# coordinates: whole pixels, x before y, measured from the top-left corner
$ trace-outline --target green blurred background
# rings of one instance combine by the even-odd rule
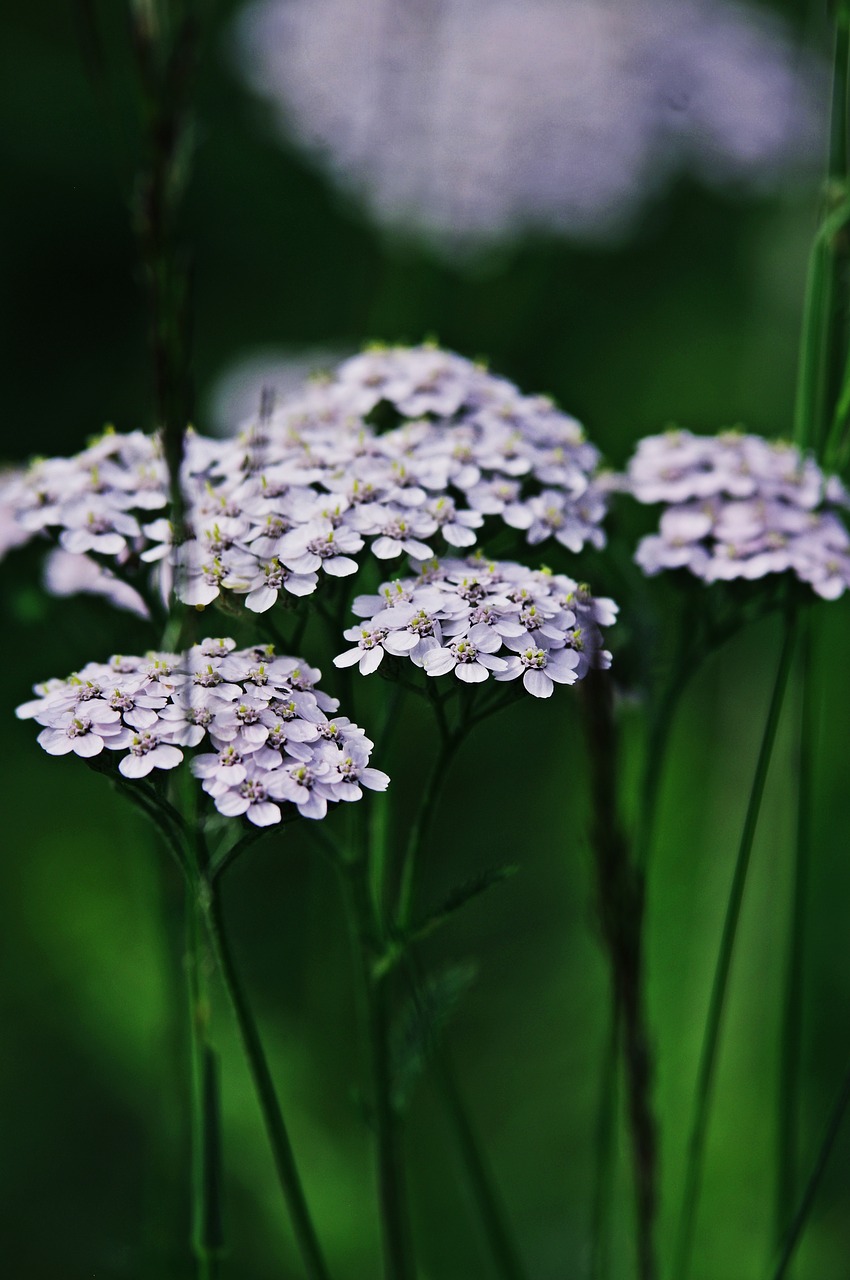
[[[600,250],[537,235],[467,265],[450,265],[420,246],[385,239],[304,160],[279,146],[266,110],[237,82],[227,51],[232,2],[209,13],[199,80],[196,166],[185,219],[194,259],[196,424],[205,429],[217,378],[259,347],[354,349],[369,337],[415,342],[430,334],[534,391],[547,391],[583,421],[610,461],[621,465],[637,438],[674,420],[702,431],[739,422],[769,435],[790,433],[805,262],[817,204],[814,184],[745,202],[709,193],[684,180],[652,207],[626,243]],[[78,761],[48,759],[11,711],[36,681],[151,641],[139,624],[92,601],[44,600],[33,556],[13,554],[4,570],[5,849],[0,865],[0,998],[5,1045],[0,1058],[0,1230],[4,1274],[19,1280],[188,1278],[187,1100],[177,887],[151,833]],[[434,820],[421,893],[431,903],[478,869],[516,861],[521,873],[473,905],[428,946],[433,966],[474,958],[479,974],[451,1024],[448,1038],[533,1280],[585,1277],[599,1077],[607,1026],[608,983],[594,918],[581,734],[567,693],[497,718],[465,750]],[[6,7],[0,44],[2,285],[6,460],[73,451],[109,420],[123,430],[154,425],[145,306],[128,204],[138,153],[132,64],[120,5],[101,6],[109,93],[86,72],[75,6]],[[344,921],[333,876],[299,828],[262,839],[227,878],[225,910],[257,1009],[334,1276],[355,1280],[379,1274],[368,1133],[356,1101],[360,1075]],[[778,628],[770,619],[724,646],[687,690],[673,736],[650,880],[648,968],[662,1142],[661,1256],[666,1257],[678,1202],[687,1119],[720,924],[777,652]],[[791,715],[785,716],[753,858],[720,1065],[696,1255],[695,1280],[754,1280],[769,1273],[781,985],[789,905],[795,766]],[[802,1166],[807,1169],[850,1052],[847,821],[848,602],[817,606],[817,795],[805,989]],[[225,1054],[226,1280],[300,1276],[256,1109],[222,994],[215,1029]],[[426,1078],[414,1096],[407,1139],[422,1280],[457,1280],[494,1274],[439,1101]],[[850,1129],[839,1141],[794,1273],[801,1280],[850,1277]],[[412,802],[430,729],[416,720],[398,739],[394,770],[401,809]],[[615,1277],[631,1275],[629,1167],[623,1145],[612,1244]],[[643,713],[631,694],[622,700],[626,778],[634,804]],[[665,622],[673,596],[653,588],[628,626],[634,636]],[[596,562],[596,591],[617,591]]]

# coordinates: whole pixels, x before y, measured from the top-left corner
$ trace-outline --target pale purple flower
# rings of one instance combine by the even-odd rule
[[[531,570],[514,562],[488,562],[476,555],[466,560],[425,561],[418,577],[385,583],[377,594],[357,598],[355,611],[364,616],[373,608],[372,617],[344,633],[358,645],[335,658],[336,665],[360,665],[366,674],[381,662],[381,650],[412,661],[430,676],[453,674],[466,683],[481,683],[492,673],[509,680],[531,672],[525,688],[538,696],[549,696],[552,683],[572,683],[583,678],[590,669],[610,667],[611,655],[604,647],[600,628],[616,621],[617,607],[609,598],[593,598],[588,588],[563,575]]]
[[[150,614],[144,599],[129,583],[123,582],[87,555],[75,554],[58,547],[52,550],[45,559],[43,573],[43,583],[49,594],[59,597],[65,597],[80,594],[91,594],[104,597],[114,607],[131,612],[147,620]]]
[[[287,535],[281,541],[280,558],[287,567],[298,574],[311,574],[320,569],[332,576],[349,576],[357,571],[357,562],[351,556],[363,548],[363,539],[352,530],[347,528],[335,529],[330,521],[321,519]]]
[[[233,639],[207,638],[181,654],[151,652],[143,657],[115,656],[106,663],[90,663],[66,680],[51,679],[35,687],[36,697],[18,707],[17,715],[44,726],[38,740],[53,755],[76,754],[84,758],[119,752],[118,771],[126,780],[144,779],[156,769],[171,770],[181,763],[185,753],[203,745],[207,748],[193,755],[188,766],[219,813],[263,826],[282,821],[282,805],[311,818],[323,817],[329,803],[361,798],[363,789],[383,790],[388,777],[369,763],[373,744],[362,729],[345,717],[327,718],[339,704],[315,686],[321,672],[295,657],[277,656],[269,645],[237,650]]]
[[[119,763],[119,770],[124,777],[134,779],[145,777],[155,768],[169,770],[180,764],[183,758],[183,752],[173,745],[163,741],[147,729],[143,729],[139,733],[132,735],[129,745],[129,754],[123,757]]]
[[[326,817],[328,801],[337,799],[332,768],[326,761],[309,764],[300,762],[285,764],[268,775],[265,785],[267,793],[277,800],[287,800],[297,805],[301,816],[313,819],[320,819]]]
[[[215,806],[220,813],[228,817],[245,816],[254,826],[263,827],[273,825],[281,821],[281,810],[279,805],[268,799],[268,789],[266,783],[266,774],[255,777],[247,777],[218,793],[214,797]]]
[[[109,743],[110,738],[117,738],[123,731],[119,713],[100,699],[85,703],[74,709],[51,717],[50,725],[38,735],[38,743],[51,755],[61,755],[72,753],[84,758],[90,758],[101,753]]]
[[[481,623],[471,628],[467,635],[451,642],[448,646],[436,649],[426,654],[423,665],[428,676],[437,676],[447,674],[453,670],[458,678],[467,683],[478,683],[486,680],[491,672],[496,673],[506,670],[505,660],[494,655],[501,646],[501,640],[487,624]]]
[[[640,441],[627,471],[624,488],[643,503],[665,502],[658,533],[642,538],[634,558],[648,576],[669,569],[685,569],[708,583],[741,579],[750,581],[791,571],[824,598],[835,599],[850,586],[850,539],[837,509],[846,507],[846,489],[835,477],[825,477],[812,457],[802,454],[792,444],[729,431],[714,437],[700,437],[681,429]]]
[[[576,669],[579,664],[579,655],[572,649],[563,648],[551,650],[526,646],[515,655],[507,659],[505,670],[495,673],[495,679],[505,681],[515,679],[521,675],[525,689],[535,697],[544,698],[551,696],[555,683],[574,684],[578,678]]]
[[[380,664],[384,654],[383,643],[388,631],[383,627],[368,628],[364,627],[353,627],[344,632],[345,639],[356,641],[355,647],[342,653],[334,658],[334,665],[341,668],[351,666],[357,663],[361,674],[366,675],[376,670]]]
[[[353,0],[258,0],[240,15],[238,50],[246,79],[271,102],[288,145],[296,141],[383,225],[419,235],[447,254],[469,253],[532,228],[593,240],[616,238],[631,227],[643,209],[684,170],[713,186],[759,189],[789,168],[807,168],[821,149],[824,106],[818,70],[779,19],[760,6],[723,0],[445,0],[400,6],[397,0],[375,0],[365,9]],[[457,398],[451,367],[422,363],[421,385],[404,398],[413,413],[444,412]],[[370,352],[357,367],[365,412],[393,387],[392,373]],[[374,387],[372,402],[365,394],[368,379]]]

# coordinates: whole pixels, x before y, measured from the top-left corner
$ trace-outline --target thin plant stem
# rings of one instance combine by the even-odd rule
[[[795,1198],[798,1161],[798,1142],[800,1054],[802,1035],[804,940],[811,848],[811,826],[813,781],[814,715],[812,680],[812,628],[808,610],[800,621],[800,706],[796,840],[786,968],[778,1116],[776,1229],[778,1241],[788,1222]]]
[[[652,1280],[656,1274],[654,1231],[657,1206],[657,1128],[651,1102],[651,1053],[644,1006],[643,981],[643,932],[644,878],[635,862],[621,825],[617,802],[617,737],[610,686],[601,672],[591,672],[585,679],[583,711],[591,774],[592,813],[591,842],[594,854],[601,928],[611,967],[614,1004],[622,1030],[622,1052],[625,1074],[627,1110],[631,1139],[636,1205],[636,1249],[639,1280]]]
[[[435,1081],[457,1141],[473,1197],[501,1280],[526,1280],[496,1186],[456,1079],[450,1058],[446,1051],[437,1049],[434,1056]],[[386,983],[389,969],[382,970],[371,957],[367,968],[361,968],[362,980],[358,987],[359,1005],[364,1012],[368,1010],[370,997],[367,989],[376,981]],[[344,897],[352,944],[356,948],[361,948],[361,927],[354,894],[349,884],[344,884]],[[356,866],[344,867],[332,843],[312,823],[310,830],[345,879],[358,874]],[[383,895],[375,896],[375,867],[370,867],[371,905],[373,920],[376,902],[383,902]],[[414,958],[405,941],[407,968],[415,970],[411,985],[415,995],[417,984]],[[435,786],[430,798],[431,806],[436,798],[439,786]],[[418,847],[412,854],[415,862]],[[443,776],[435,770],[435,778]]]
[[[453,1128],[470,1187],[500,1280],[526,1280],[526,1274],[510,1229],[505,1209],[458,1083],[449,1051],[437,1043],[432,1049],[432,1064],[436,1085]],[[406,966],[410,980],[411,995],[415,1000],[421,988],[423,975],[414,953],[409,951]]]
[[[792,611],[787,616],[778,668],[761,742],[734,870],[715,970],[700,1059],[687,1153],[683,1195],[675,1250],[673,1274],[677,1280],[686,1280],[690,1267],[703,1168],[705,1145],[720,1034],[732,958],[749,862],[766,781],[792,662],[797,632],[796,617]]]
[[[811,417],[811,429],[795,432],[796,442],[813,447],[819,454],[824,447],[824,434],[829,430],[825,453],[828,464],[835,464],[846,451],[850,385],[850,358],[846,357],[847,339],[846,323],[848,248],[846,226],[850,213],[848,205],[848,66],[850,62],[850,7],[845,0],[839,0],[835,7],[835,35],[827,186],[825,194],[826,216],[813,248],[810,278],[815,287],[815,310],[805,309],[801,350],[804,358],[808,348],[817,355],[818,379],[813,389],[806,375],[806,360],[801,358],[801,375],[798,387],[798,406]],[[806,395],[813,390],[813,394],[806,404]],[[817,297],[818,286],[823,297]]]
[[[684,648],[665,685],[651,718],[641,783],[641,804],[635,841],[635,856],[638,867],[645,873],[650,856],[656,821],[658,800],[667,752],[667,746],[680,699],[688,680],[695,670],[697,665],[694,655]]]
[[[181,832],[170,821],[159,805],[159,798],[152,794],[147,796],[138,786],[132,786],[116,779],[115,784],[121,794],[126,796],[139,810],[145,814],[157,828],[170,855],[178,868],[183,879],[188,881],[191,876]]]
[[[827,1123],[813,1166],[794,1217],[787,1230],[776,1268],[772,1275],[772,1280],[782,1280],[787,1275],[788,1269],[807,1223],[821,1182],[850,1101],[850,1068],[848,1068]]]
[[[509,1227],[506,1213],[489,1165],[457,1082],[450,1056],[446,1050],[438,1047],[434,1055],[434,1066],[437,1085],[456,1137],[472,1194],[486,1235],[497,1272],[502,1280],[526,1280],[526,1274]]]
[[[410,829],[401,872],[395,917],[395,927],[403,933],[409,926],[413,905],[414,880],[417,861],[435,811],[437,799],[449,766],[465,735],[463,727],[442,737],[441,745]]]
[[[645,877],[652,848],[660,789],[670,734],[682,692],[698,664],[698,657],[688,639],[688,631],[683,627],[672,668],[653,712],[647,737],[640,789],[641,803],[637,821],[635,840],[635,864],[639,873]],[[614,1188],[619,1040],[618,1016],[614,1009],[610,1031],[605,1041],[597,1119],[597,1160],[592,1200],[590,1246],[590,1274],[593,1280],[606,1280],[610,1263],[608,1244],[612,1200]]]
[[[221,1207],[220,1148],[217,1063],[208,1039],[210,1005],[206,982],[207,956],[201,916],[200,886],[197,881],[186,886],[186,970],[188,991],[191,1061],[192,1171],[192,1245],[197,1260],[199,1280],[214,1280],[215,1261],[223,1246]]]
[[[614,1006],[611,1011],[609,1028],[605,1043],[599,1090],[595,1143],[596,1159],[591,1209],[589,1268],[589,1280],[606,1280],[610,1272],[610,1222],[616,1164],[615,1153],[616,1122],[618,1093],[619,1027],[618,1009]]]
[[[521,1261],[498,1189],[458,1083],[449,1050],[438,1042],[431,1045],[431,1064],[436,1085],[454,1132],[469,1184],[498,1275],[503,1280],[526,1280],[526,1273]],[[409,949],[404,960],[411,997],[421,1009],[421,993],[424,983],[424,972],[414,950]]]
[[[308,1280],[329,1280],[329,1275],[301,1181],[291,1143],[255,1019],[237,971],[224,924],[219,894],[207,885],[206,898],[206,916],[215,957],[236,1018],[246,1058],[260,1105],[264,1123],[297,1245]]]
[[[378,1191],[384,1280],[415,1280],[416,1275],[401,1141],[402,1117],[393,1102],[390,1050],[389,981],[375,976],[373,965],[382,944],[380,925],[374,918],[368,863],[363,857],[351,862],[335,861],[342,874],[356,947],[372,1079],[371,1111],[376,1145]]]

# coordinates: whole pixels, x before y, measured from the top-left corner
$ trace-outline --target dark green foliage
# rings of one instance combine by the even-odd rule
[[[478,968],[474,962],[468,961],[449,966],[437,973],[413,978],[410,991],[397,1016],[391,1031],[391,1064],[393,1106],[400,1112],[409,1106],[414,1088],[436,1049],[446,1026],[457,1006],[476,978]]]

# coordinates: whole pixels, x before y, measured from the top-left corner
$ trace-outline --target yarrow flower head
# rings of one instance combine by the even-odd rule
[[[532,546],[553,539],[573,551],[604,544],[605,495],[597,475],[599,455],[577,422],[544,397],[522,395],[515,386],[458,355],[427,345],[413,348],[374,348],[344,362],[333,375],[273,408],[269,405],[234,438],[222,441],[187,432],[181,478],[185,510],[179,545],[170,521],[168,475],[158,437],[108,432],[75,457],[35,461],[26,474],[15,474],[5,488],[6,521],[29,536],[51,534],[71,561],[62,562],[62,581],[121,600],[118,581],[153,600],[152,574],[162,595],[173,589],[184,603],[203,609],[224,595],[241,600],[247,610],[262,614],[283,599],[311,595],[324,579],[354,575],[367,548],[381,561],[408,555],[420,559],[473,546],[486,522],[500,521],[523,534]]]
[[[850,538],[839,510],[850,508],[850,495],[837,477],[826,477],[812,458],[790,444],[732,431],[705,438],[681,429],[642,439],[628,467],[623,487],[642,503],[665,503],[658,532],[641,539],[635,558],[645,573],[652,576],[666,569],[685,569],[707,582],[737,579],[755,580],[769,574],[791,572],[824,599],[837,599],[850,585]]]
[[[618,607],[608,598],[593,598],[588,588],[563,575],[533,570],[512,562],[491,562],[474,555],[467,559],[448,559],[420,564],[418,576],[384,583],[377,594],[357,596],[352,609],[364,621],[343,633],[353,645],[333,659],[338,668],[357,664],[364,675],[377,670],[385,655],[407,659],[433,677],[452,674],[466,684],[482,683],[491,677],[500,682],[521,679],[525,690],[537,698],[551,697],[555,684],[572,684],[584,677],[591,668],[609,668],[612,655],[605,649],[601,628],[615,622]]]
[[[190,767],[219,812],[228,817],[244,816],[257,827],[280,823],[283,809],[314,819],[325,817],[329,804],[362,798],[362,788],[383,791],[390,778],[369,764],[373,744],[356,724],[334,714],[339,704],[316,687],[321,673],[294,657],[279,657],[267,646],[236,650],[233,640],[207,639],[182,654],[150,653],[142,657],[113,656],[107,663],[91,663],[65,680],[53,679],[35,687],[36,698],[17,707],[17,716],[43,725],[37,741],[51,755],[75,754],[88,759],[108,753],[118,754],[117,770],[126,780],[143,779],[156,769],[171,770],[183,761],[185,751],[205,745],[208,749],[193,756]]]
[[[804,165],[819,145],[822,107],[817,72],[778,18],[738,0],[465,0],[401,5],[398,0],[256,0],[240,13],[238,50],[246,79],[271,103],[286,139],[300,142],[336,180],[362,200],[379,223],[418,234],[448,254],[468,253],[533,227],[593,240],[622,234],[647,202],[684,169],[711,185],[760,186],[790,166]]]

